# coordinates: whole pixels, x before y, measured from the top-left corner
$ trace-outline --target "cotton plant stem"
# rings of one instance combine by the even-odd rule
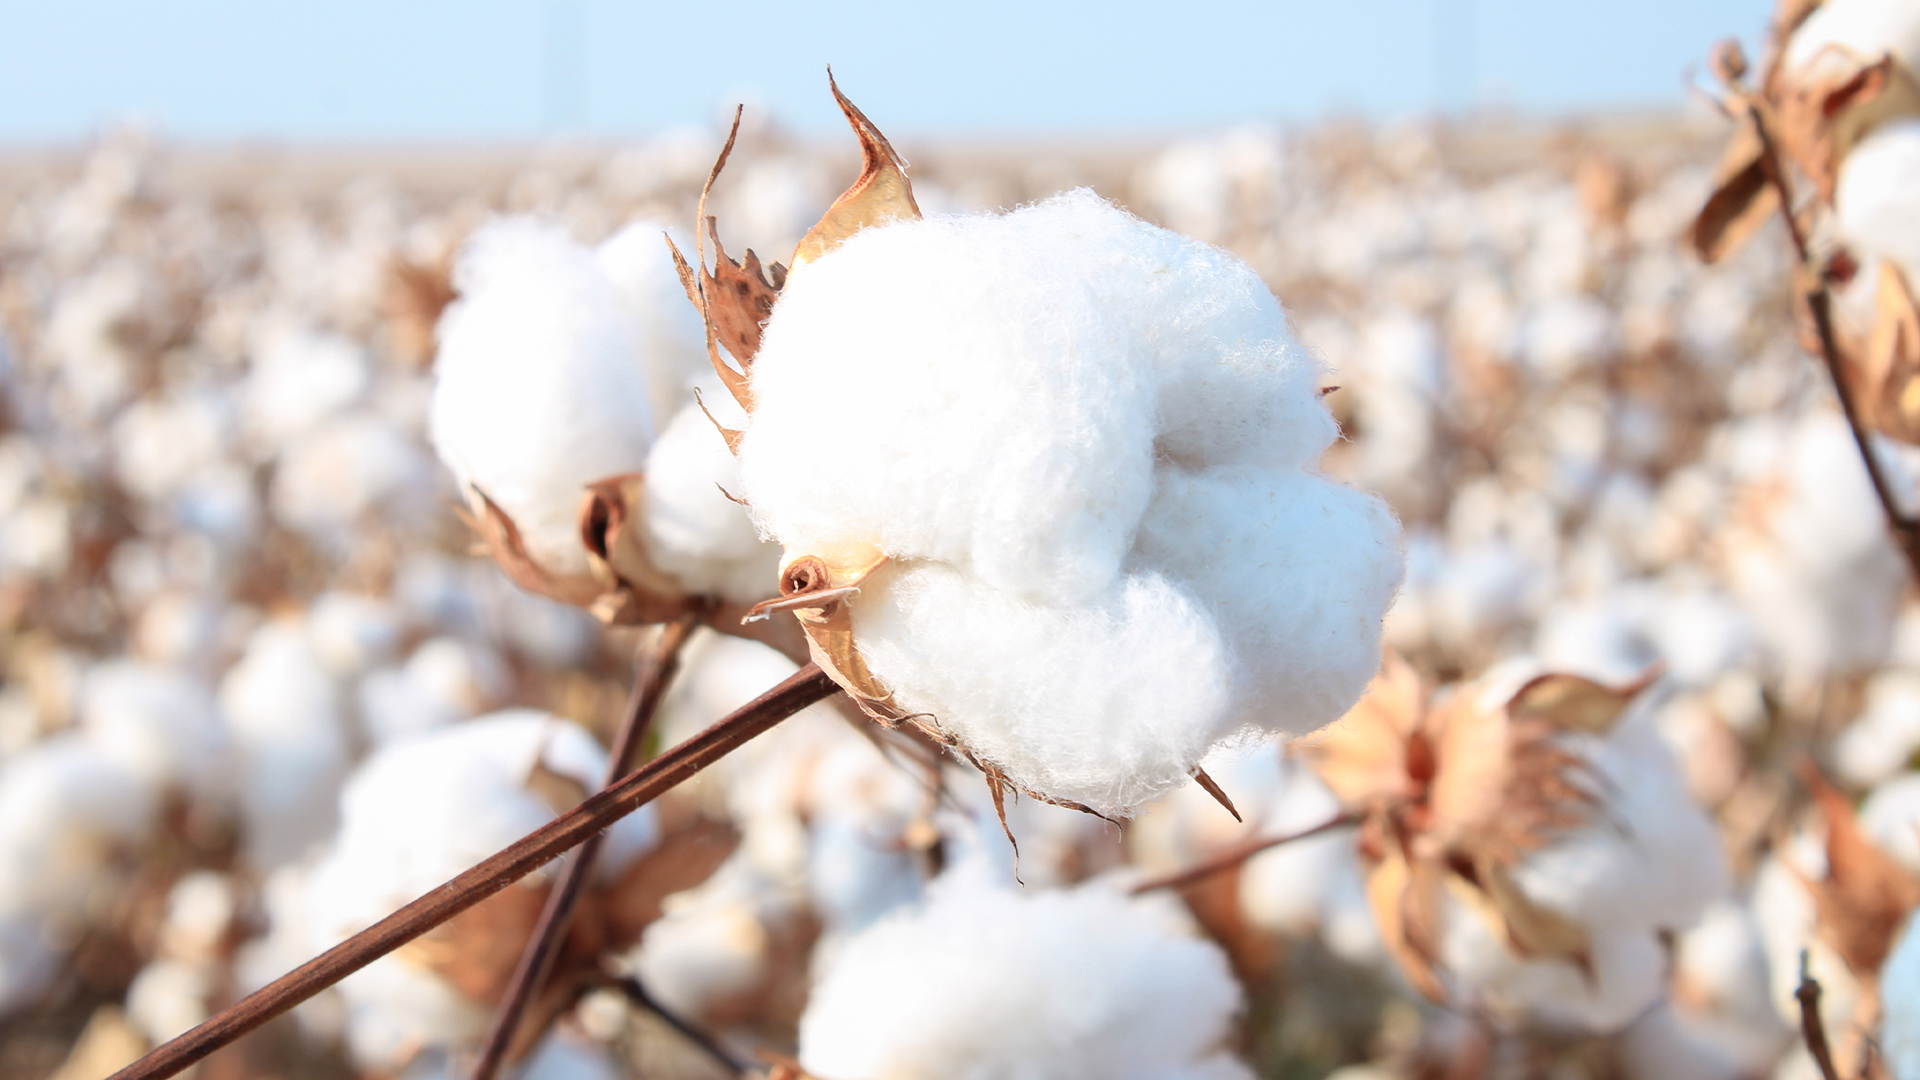
[[[1840,1080],[1832,1058],[1829,1042],[1819,1010],[1819,1003],[1822,991],[1819,983],[1810,974],[1808,952],[1803,950],[1800,957],[1800,974],[1795,996],[1799,1004],[1802,1034],[1806,1045],[1824,1080]]]
[[[160,1080],[178,1072],[503,889],[639,808],[778,723],[831,695],[838,687],[816,666],[806,665],[785,681],[697,735],[676,746],[544,826],[175,1039],[169,1041],[113,1075],[109,1080]]]
[[[662,1004],[650,993],[639,979],[633,976],[626,976],[615,980],[611,985],[623,994],[631,1003],[652,1013],[683,1037],[737,1076],[742,1076],[750,1072],[750,1066],[731,1053],[712,1036]]]
[[[503,1062],[531,1001],[546,981],[566,935],[578,901],[594,868],[606,834],[600,831],[582,843],[553,886],[491,1022],[472,1074],[474,1080],[492,1080]],[[691,612],[660,626],[641,649],[637,671],[608,760],[602,791],[614,785],[632,766],[651,727],[658,705],[678,666],[680,652],[698,620],[699,612]]]
[[[1236,867],[1255,855],[1275,847],[1321,834],[1357,822],[1358,818],[1346,813],[1303,830],[1274,836],[1256,837],[1223,850],[1192,866],[1173,873],[1147,879],[1135,885],[1131,891],[1135,895],[1161,889],[1186,887],[1213,875]]]
[[[1779,209],[1801,267],[1804,289],[1801,299],[1806,304],[1820,348],[1820,353],[1874,491],[1886,515],[1888,527],[1907,562],[1912,581],[1920,585],[1920,525],[1903,511],[1873,448],[1848,381],[1832,319],[1831,295],[1819,270],[1813,264],[1810,247],[1794,211],[1791,185],[1770,132],[1756,103],[1749,100],[1746,111],[1760,142],[1762,169],[1778,197]]]

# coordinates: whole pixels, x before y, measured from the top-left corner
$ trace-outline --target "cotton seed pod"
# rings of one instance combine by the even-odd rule
[[[800,246],[790,273],[758,277],[754,258],[682,274],[712,328],[712,358],[748,416],[744,429],[724,433],[740,456],[741,492],[764,532],[785,546],[779,598],[755,612],[796,614],[818,663],[877,719],[915,724],[980,765],[992,785],[1116,815],[1187,779],[1210,748],[1246,729],[1302,732],[1341,714],[1377,666],[1380,619],[1400,579],[1397,525],[1381,501],[1320,475],[1314,463],[1337,429],[1319,400],[1318,367],[1290,335],[1283,310],[1252,270],[1227,254],[1146,224],[1084,190],[1008,213],[921,219],[899,158],[858,109],[839,97],[863,149],[863,175]],[[775,279],[782,281],[757,338],[737,329]]]
[[[1614,690],[1574,676],[1544,673],[1516,684],[1513,672],[1497,671],[1431,702],[1417,674],[1392,655],[1365,699],[1336,725],[1293,744],[1362,826],[1358,846],[1367,870],[1367,892],[1384,942],[1411,985],[1437,1002],[1468,993],[1496,1001],[1521,985],[1554,981],[1538,962],[1560,966],[1567,1000],[1557,1003],[1564,1018],[1603,1027],[1625,1022],[1658,987],[1634,957],[1658,954],[1657,931],[1685,926],[1724,885],[1725,871],[1711,824],[1687,799],[1681,774],[1655,736],[1625,718],[1645,682]],[[1506,956],[1489,956],[1472,942],[1490,936]]]

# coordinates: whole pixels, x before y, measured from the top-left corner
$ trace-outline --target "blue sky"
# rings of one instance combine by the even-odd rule
[[[1764,0],[1193,0],[1183,4],[1010,2],[822,6],[743,0],[643,3],[608,0],[207,0],[0,0],[0,144],[73,140],[120,119],[137,119],[177,138],[369,141],[519,140],[557,131],[614,137],[712,121],[728,103],[743,98],[802,130],[826,130],[840,123],[823,89],[823,65],[892,132],[935,135],[1157,132],[1262,119],[1304,120],[1334,112],[1400,116],[1488,101],[1542,113],[1679,103],[1682,72],[1723,35],[1755,36],[1773,5]]]

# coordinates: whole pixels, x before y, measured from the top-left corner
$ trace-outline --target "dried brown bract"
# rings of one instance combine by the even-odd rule
[[[1590,823],[1602,810],[1586,761],[1558,740],[1567,733],[1606,734],[1646,682],[1616,690],[1570,675],[1544,675],[1529,682],[1504,702],[1490,703],[1481,687],[1465,685],[1431,703],[1417,673],[1391,654],[1365,697],[1340,721],[1293,744],[1337,796],[1346,812],[1362,820],[1359,848],[1368,868],[1367,892],[1382,935],[1409,981],[1428,998],[1442,1001],[1439,942],[1445,900],[1450,896],[1486,920],[1518,956],[1563,958],[1590,972],[1586,931],[1579,924],[1531,901],[1511,878],[1515,865],[1565,832]]]

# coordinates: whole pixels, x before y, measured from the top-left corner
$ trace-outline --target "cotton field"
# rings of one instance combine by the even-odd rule
[[[1692,109],[1609,117],[1250,126],[1152,140],[889,142],[885,93],[844,68],[846,134],[802,139],[762,109],[632,143],[483,151],[218,150],[125,126],[72,150],[0,153],[0,1080],[101,1080],[220,1014],[258,1028],[191,1067],[203,1078],[1020,1080],[1920,1077],[1920,592],[1920,396],[1919,10],[1909,3],[1788,4],[1768,56],[1715,55]],[[522,840],[578,831],[487,881],[439,887]],[[443,906],[376,950],[367,932],[419,897]],[[357,959],[325,979],[295,970],[330,948]]]

